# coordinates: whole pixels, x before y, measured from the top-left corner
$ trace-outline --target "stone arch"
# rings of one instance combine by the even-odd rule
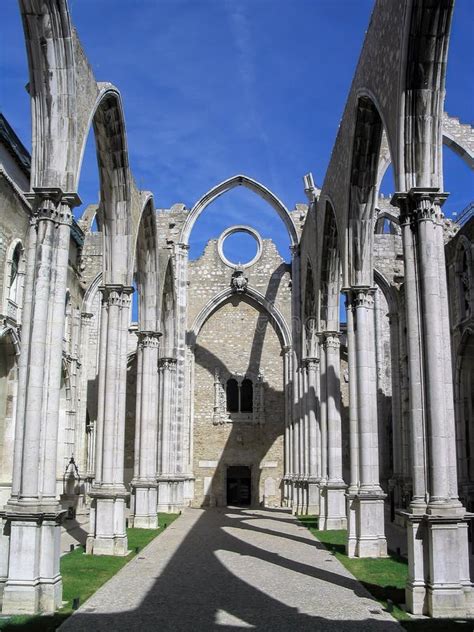
[[[429,0],[414,0],[411,4],[411,11],[404,41],[405,59],[403,83],[401,92],[403,120],[400,145],[403,157],[397,168],[400,183],[404,183],[404,190],[408,191],[414,187],[443,187],[442,163],[442,125],[448,46],[454,2],[450,0],[434,3]]]
[[[57,0],[53,2],[45,2],[38,0],[19,0],[25,36],[29,68],[29,93],[31,98],[32,116],[32,142],[31,187],[60,187],[67,191],[74,191],[74,166],[76,162],[76,137],[77,125],[76,86],[73,30],[67,0]]]
[[[473,127],[461,124],[459,120],[444,113],[443,117],[442,132],[442,143],[453,151],[458,157],[462,159],[471,170],[474,170],[474,150],[472,146],[474,144],[474,140],[470,142],[464,136],[466,133],[466,128],[468,128],[470,136],[474,137]],[[384,132],[382,139],[378,169],[377,184],[378,188],[380,188],[381,183],[386,172],[392,161],[390,151],[385,133]],[[459,133],[454,134],[456,129],[459,129]]]
[[[11,483],[13,463],[13,448],[15,428],[15,419],[18,376],[18,360],[20,349],[18,335],[13,328],[7,326],[0,330],[0,449],[0,480],[4,483]]]
[[[271,321],[274,325],[283,347],[290,347],[292,342],[290,330],[283,315],[274,304],[269,302],[260,292],[248,285],[245,292],[242,296],[246,299],[255,304],[268,313]],[[193,346],[202,327],[211,315],[225,302],[230,298],[235,295],[233,288],[226,288],[217,294],[205,305],[197,316],[191,328],[187,334],[187,341],[190,346]]]
[[[304,278],[303,311],[303,330],[304,334],[303,347],[303,351],[307,357],[316,357],[317,340],[316,336],[317,330],[317,311],[316,296],[315,279],[310,259],[308,258],[306,262],[306,273]]]
[[[350,179],[348,230],[348,258],[350,282],[354,286],[371,286],[373,274],[373,216],[378,195],[377,182],[377,173],[383,129],[383,123],[378,109],[372,99],[367,96],[363,95],[358,98],[355,122]]]
[[[289,235],[291,245],[297,245],[298,239],[295,226],[291,217],[287,209],[277,196],[264,186],[255,180],[245,175],[236,175],[218,184],[210,190],[198,200],[189,213],[181,231],[180,238],[180,243],[189,244],[190,235],[194,225],[198,218],[205,209],[220,196],[239,186],[243,186],[258,195],[267,202],[277,213],[285,225]]]
[[[471,488],[474,481],[474,331],[472,327],[468,327],[464,331],[456,351],[455,372],[455,380],[456,432],[457,455],[459,467],[460,481],[460,494],[470,512],[474,507],[474,501]],[[463,486],[468,488],[463,490]]]
[[[6,263],[4,277],[4,294],[3,298],[4,310],[4,314],[14,322],[21,323],[21,313],[23,300],[24,278],[26,265],[24,245],[21,239],[17,238],[10,243],[7,252]]]
[[[464,235],[459,235],[458,241],[456,245],[455,262],[455,268],[457,284],[456,291],[456,310],[460,316],[455,320],[460,321],[467,319],[474,313],[474,270],[472,246],[468,238]]]
[[[158,309],[158,255],[156,221],[153,198],[150,193],[144,201],[134,248],[134,266],[138,297],[138,319],[140,331],[158,331],[159,324]]]
[[[78,223],[83,231],[87,233],[93,232],[93,226],[95,220],[97,225],[98,232],[102,232],[102,219],[101,215],[98,211],[98,204],[91,204],[86,207]]]
[[[322,239],[322,246],[320,264],[319,321],[321,331],[339,331],[339,300],[341,288],[341,259],[339,237],[335,212],[330,202],[326,200]]]
[[[100,203],[95,213],[104,235],[104,251],[103,255],[104,283],[131,285],[131,257],[130,236],[132,232],[131,207],[132,185],[129,164],[123,108],[120,92],[111,84],[100,84],[100,90],[91,112],[87,129],[93,128],[95,140],[100,184]],[[77,189],[88,132],[84,136],[73,186]]]
[[[176,333],[177,305],[175,283],[172,259],[170,258],[168,261],[163,279],[159,315],[162,337],[160,346],[161,346],[160,356],[164,357],[175,357],[177,344]]]
[[[385,222],[388,221],[390,225],[390,234],[400,235],[400,223],[399,216],[387,210],[382,210],[377,213],[377,216],[374,225],[374,230],[375,234],[385,234],[384,226],[385,228]]]

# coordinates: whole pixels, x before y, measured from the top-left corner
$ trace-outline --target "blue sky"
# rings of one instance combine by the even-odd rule
[[[97,79],[112,81],[123,93],[131,165],[139,188],[153,190],[157,208],[183,202],[189,207],[213,185],[237,173],[245,173],[266,185],[291,209],[296,202],[305,202],[301,176],[312,170],[316,183],[322,183],[373,4],[371,0],[70,0],[72,16]],[[30,147],[30,116],[28,99],[24,87],[28,80],[22,29],[16,0],[3,0],[0,45],[0,107],[26,145]],[[241,187],[216,201],[200,218],[192,235],[192,256],[198,255],[207,240],[234,223],[252,224],[265,237],[273,237],[283,256],[288,257],[288,242],[283,224],[265,203]],[[446,111],[473,124],[474,28],[474,1],[456,0],[448,73]],[[464,208],[474,197],[472,176],[460,159],[445,150],[445,188],[452,194],[446,205],[447,213]],[[87,148],[79,193],[86,204],[97,200],[98,183],[92,136]],[[229,249],[228,255],[245,259],[246,248],[235,238],[237,245]],[[386,194],[394,190],[388,174],[383,189]]]

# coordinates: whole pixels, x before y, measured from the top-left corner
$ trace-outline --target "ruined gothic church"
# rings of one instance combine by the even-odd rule
[[[71,22],[67,0],[20,0],[29,64],[33,133],[31,158],[4,116],[0,118],[0,575],[3,613],[51,612],[61,606],[60,531],[74,515],[89,514],[87,554],[127,554],[126,521],[141,529],[157,527],[157,512],[230,505],[282,507],[319,516],[321,529],[347,529],[347,554],[358,557],[383,557],[393,532],[404,535],[409,565],[407,604],[410,612],[435,616],[474,615],[474,596],[469,575],[468,510],[474,510],[474,286],[472,206],[454,222],[443,217],[442,144],[448,145],[473,169],[474,130],[442,111],[452,0],[377,0],[322,187],[317,189],[310,173],[303,179],[306,202],[291,210],[263,184],[244,174],[217,183],[190,208],[178,203],[168,209],[156,209],[152,193],[138,190],[130,171],[121,96],[115,85],[97,82]],[[291,262],[284,261],[272,240],[265,239],[251,226],[233,225],[208,243],[199,259],[188,259],[193,224],[216,198],[241,185],[266,201],[286,226]],[[98,203],[82,210],[77,191],[83,150],[90,130],[95,136],[101,189]],[[249,234],[256,242],[256,257],[245,263],[228,260],[223,247],[227,238],[238,231]],[[377,195],[384,172],[393,163],[397,192],[390,200]],[[345,300],[347,322],[340,323],[340,300]],[[132,319],[132,295],[137,296],[138,320]]]

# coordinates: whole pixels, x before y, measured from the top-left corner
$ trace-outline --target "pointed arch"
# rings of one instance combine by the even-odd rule
[[[414,187],[443,187],[442,163],[442,126],[448,46],[454,0],[444,0],[436,3],[431,0],[412,0],[411,11],[408,15],[409,23],[406,34],[405,51],[404,84],[401,91],[403,123],[401,127],[401,146],[403,158],[398,165],[400,182],[406,191]]]
[[[243,186],[258,195],[270,205],[277,213],[284,223],[289,235],[291,245],[296,245],[298,241],[296,229],[290,214],[285,206],[278,197],[263,185],[255,180],[245,175],[239,174],[221,182],[210,190],[198,200],[189,213],[181,231],[180,238],[180,243],[188,245],[191,232],[195,223],[203,211],[219,197],[231,190],[239,186]]]
[[[371,286],[373,274],[373,218],[378,195],[377,182],[379,159],[384,126],[379,111],[374,102],[370,97],[364,94],[359,97],[357,104],[350,176],[348,231],[349,245],[348,257],[351,276],[349,280],[352,286]]]
[[[287,347],[291,346],[292,340],[290,330],[283,315],[274,304],[269,302],[258,290],[248,285],[244,294],[242,294],[242,298],[258,306],[268,314],[279,336],[282,346]],[[230,298],[235,295],[233,288],[228,287],[217,294],[205,305],[197,316],[191,328],[187,333],[187,345],[194,346],[200,331],[204,324],[219,307]]]
[[[341,286],[341,252],[335,212],[330,202],[326,200],[324,219],[324,224],[320,265],[319,321],[321,331],[339,331],[339,305]]]
[[[84,136],[74,180],[74,189],[78,186],[86,142],[91,128],[94,132],[100,185],[100,202],[96,212],[98,224],[103,231],[104,241],[104,283],[109,283],[129,285],[131,265],[131,239],[132,227],[131,212],[132,184],[129,163],[125,124],[121,94],[111,83],[98,84],[100,89],[90,114],[87,130]]]
[[[158,254],[156,220],[152,193],[147,193],[143,199],[143,204],[134,247],[134,264],[135,278],[138,295],[138,319],[140,331],[158,331],[159,323],[158,306]]]
[[[76,101],[76,86],[73,32],[67,0],[57,0],[53,2],[46,2],[39,0],[20,0],[20,9],[22,17],[28,57],[29,73],[29,93],[31,97],[32,119],[32,142],[31,187],[60,187],[67,191],[75,190],[73,184],[76,155],[77,114]]]
[[[175,357],[176,351],[176,331],[177,309],[176,293],[173,266],[173,261],[170,257],[167,264],[163,279],[160,304],[159,316],[162,336],[161,343],[161,355],[164,357]]]

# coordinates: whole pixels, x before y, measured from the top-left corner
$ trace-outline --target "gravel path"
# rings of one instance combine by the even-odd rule
[[[287,512],[279,510],[226,509],[189,509],[158,538],[87,601],[60,629],[65,632],[117,631],[202,632],[213,631],[228,632],[249,629],[268,632],[325,631],[401,632],[401,628],[370,596],[345,568],[303,527]]]

